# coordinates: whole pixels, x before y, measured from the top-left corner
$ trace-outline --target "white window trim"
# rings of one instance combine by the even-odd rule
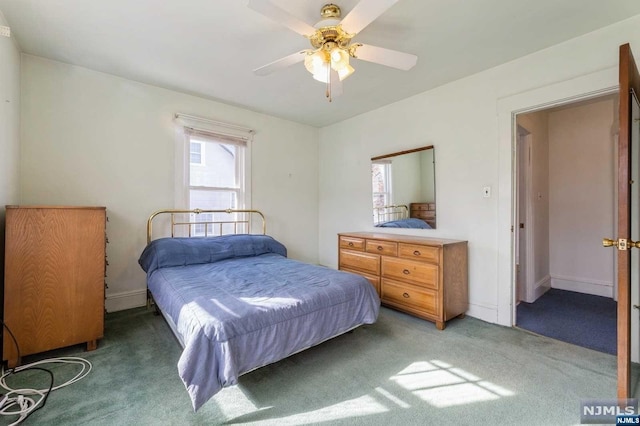
[[[243,162],[236,170],[244,181],[240,183],[244,188],[244,199],[237,201],[247,209],[252,209],[252,178],[251,174],[252,146],[254,131],[248,128],[184,114],[175,114],[174,120],[175,124],[175,145],[174,154],[175,158],[174,165],[175,170],[174,177],[174,209],[189,209],[189,190],[190,139],[186,133],[185,128],[244,140],[246,144],[244,151]]]

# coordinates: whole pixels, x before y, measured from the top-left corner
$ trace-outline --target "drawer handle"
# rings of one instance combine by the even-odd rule
[[[353,242],[349,242],[348,245],[348,246],[353,247],[354,246]]]
[[[383,249],[383,247],[381,246],[377,246],[377,250],[380,251],[384,250]]]
[[[410,274],[410,271],[408,269],[404,269],[403,272],[403,274],[408,275]]]
[[[420,251],[416,250],[412,253],[416,256],[420,256],[421,255]]]
[[[410,298],[410,295],[409,294],[405,292],[404,294],[403,292],[403,297],[406,298]]]

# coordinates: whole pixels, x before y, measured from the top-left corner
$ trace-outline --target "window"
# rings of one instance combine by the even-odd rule
[[[204,143],[195,141],[190,141],[190,165],[204,165]]]
[[[214,224],[206,223],[214,221],[213,214],[207,214],[203,213],[193,218],[193,216],[191,221],[204,222],[195,225],[192,229],[192,235],[199,236],[204,236],[213,234],[214,230],[212,228]]]
[[[187,137],[191,146],[189,169],[189,209],[197,208],[210,210],[223,209],[235,209],[244,208],[244,146],[210,135],[188,132]],[[200,146],[200,161],[194,161],[193,146]]]
[[[188,115],[176,114],[175,118],[177,134],[175,172],[175,205],[176,209],[201,210],[251,209],[250,202],[251,198],[250,185],[251,181],[250,152],[253,131],[237,126]],[[222,225],[217,222],[231,220],[227,213],[221,214],[194,214],[190,221],[203,223],[191,227],[189,231],[192,235],[217,235],[222,231],[229,232],[228,225]],[[185,227],[185,236],[188,227]]]
[[[373,205],[374,209],[386,206],[392,205],[393,201],[391,181],[392,173],[392,166],[391,161],[383,161],[385,160],[372,163],[372,177],[373,199]]]

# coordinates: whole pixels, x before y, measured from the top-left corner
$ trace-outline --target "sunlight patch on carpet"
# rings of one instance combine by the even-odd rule
[[[306,425],[312,423],[319,423],[328,422],[383,413],[390,410],[381,404],[373,397],[369,395],[364,396],[342,402],[316,410],[296,414],[289,416],[277,418],[261,420],[259,421],[260,425]]]
[[[403,408],[410,408],[411,406],[407,403],[394,395],[385,389],[381,387],[376,387],[375,390],[383,396],[400,407]]]
[[[214,396],[214,400],[218,406],[218,407],[227,419],[231,419],[260,410],[265,410],[272,407],[268,407],[258,408],[246,395],[238,385],[225,388],[220,392]]]
[[[515,393],[505,388],[491,382],[482,379],[478,376],[439,360],[421,361],[413,363],[389,379],[399,386],[409,391],[419,398],[436,407],[440,408],[499,399],[503,397],[513,396]]]

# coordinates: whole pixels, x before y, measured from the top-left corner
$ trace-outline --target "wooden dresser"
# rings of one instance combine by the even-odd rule
[[[410,203],[410,218],[415,218],[423,220],[433,228],[437,227],[436,226],[436,208],[435,203]]]
[[[467,241],[435,239],[392,234],[359,232],[338,234],[339,244],[339,269],[357,273],[368,279],[379,293],[383,305],[397,309],[434,322],[441,331],[445,326],[445,322],[455,317],[464,315],[468,308],[468,276]]]
[[[103,337],[106,264],[105,247],[106,207],[24,206],[6,206],[5,278],[4,293],[4,320],[15,336],[22,356],[86,342],[87,351],[97,348],[97,340]],[[20,363],[13,339],[5,332],[3,336],[3,358],[11,368]]]

